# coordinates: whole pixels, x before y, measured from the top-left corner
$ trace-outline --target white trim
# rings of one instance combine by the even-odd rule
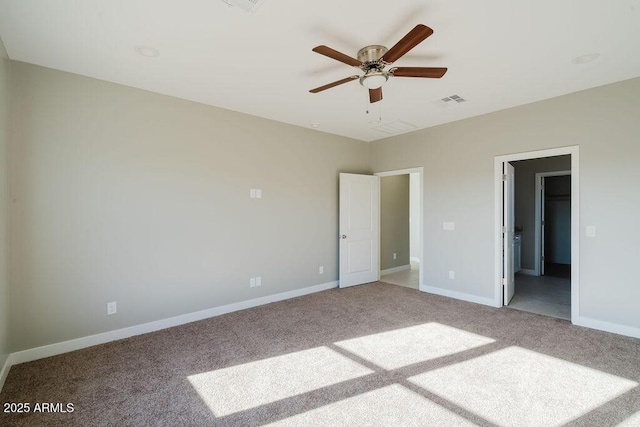
[[[421,261],[419,257],[410,257],[410,262],[414,262],[419,264]]]
[[[537,276],[540,274],[536,274],[536,271],[532,269],[520,269],[518,272],[519,274],[533,276]]]
[[[39,347],[17,352],[10,355],[11,365],[27,362],[68,352],[133,336],[152,332],[233,312],[305,295],[338,287],[338,281],[326,283],[272,295],[203,310],[156,321],[84,337]]]
[[[422,173],[424,168],[422,167],[416,167],[412,168],[408,168],[399,170],[397,170],[378,172],[374,173],[375,176],[384,177],[401,175],[405,175],[413,173]]]
[[[540,196],[541,194],[542,179],[545,177],[554,176],[564,176],[571,175],[571,170],[562,170],[564,171],[541,172],[535,174],[535,208],[534,247],[534,271],[536,276],[541,276],[541,256],[542,250],[541,243],[541,221],[542,207],[541,205],[542,201]]]
[[[13,355],[9,354],[6,359],[2,368],[0,371],[0,392],[1,392],[10,369],[12,365],[12,356]]]
[[[406,270],[410,270],[411,266],[410,264],[406,264],[408,265],[404,265],[387,269],[379,271],[381,275],[384,275],[391,274],[402,271]]]
[[[571,178],[571,251],[571,297],[572,319],[578,319],[580,315],[579,306],[579,283],[580,259],[579,255],[580,249],[579,242],[580,228],[579,223],[580,219],[579,212],[579,155],[579,149],[576,145],[571,152],[571,169],[572,173]]]
[[[503,198],[502,193],[502,168],[504,162],[523,160],[564,155],[571,155],[571,189],[572,193],[571,204],[571,246],[572,250],[571,259],[571,315],[572,322],[577,321],[579,314],[579,260],[579,179],[579,145],[551,149],[495,156],[494,161],[494,255],[494,306],[498,307],[502,306],[502,239],[501,235]]]
[[[633,327],[589,318],[578,316],[574,320],[572,317],[572,323],[577,326],[580,326],[617,334],[636,338],[640,338],[640,328]]]
[[[418,225],[419,228],[418,233],[420,238],[419,243],[419,257],[416,261],[421,264],[421,268],[419,270],[419,289],[422,290],[422,286],[424,282],[424,269],[422,260],[424,256],[424,238],[423,233],[424,229],[424,181],[424,167],[413,167],[404,169],[379,172],[374,173],[375,176],[383,177],[401,175],[408,175],[414,173],[419,173],[419,186],[418,193],[420,198],[419,205],[420,206],[419,213],[421,220]]]
[[[476,295],[469,294],[431,286],[421,286],[419,290],[426,292],[438,295],[452,298],[465,301],[489,306],[494,307],[500,307],[500,305],[495,305],[495,300],[490,298],[476,296]]]

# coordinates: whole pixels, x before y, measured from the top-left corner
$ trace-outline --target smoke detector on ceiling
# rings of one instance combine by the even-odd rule
[[[224,3],[230,7],[235,7],[248,13],[252,14],[256,12],[262,4],[266,2],[266,0],[220,0]]]

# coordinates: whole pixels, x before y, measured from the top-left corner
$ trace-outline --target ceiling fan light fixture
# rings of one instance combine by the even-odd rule
[[[368,73],[360,78],[360,84],[365,87],[369,89],[376,89],[381,87],[385,84],[388,79],[388,74],[383,72],[377,72]]]

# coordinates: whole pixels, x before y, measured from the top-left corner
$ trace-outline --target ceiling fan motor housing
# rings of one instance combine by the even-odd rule
[[[376,89],[382,86],[388,79],[388,74],[383,71],[385,64],[381,60],[382,56],[389,50],[387,48],[381,45],[371,45],[360,49],[357,55],[358,60],[364,64],[360,67],[366,73],[359,79],[361,85],[370,89]]]
[[[380,60],[382,57],[388,50],[385,46],[379,45],[371,45],[363,48],[358,51],[357,58],[360,61],[364,63],[364,69],[365,71],[372,68],[377,68],[381,66]]]

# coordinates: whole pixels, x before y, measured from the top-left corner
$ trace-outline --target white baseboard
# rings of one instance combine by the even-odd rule
[[[640,338],[640,328],[624,325],[579,316],[571,321],[574,325],[603,331],[636,338]],[[502,305],[497,305],[493,299],[487,298],[430,286],[421,286],[420,290],[426,292],[461,300],[499,308]]]
[[[3,387],[11,366],[84,348],[159,330],[262,305],[310,294],[338,287],[339,282],[335,281],[286,292],[231,304],[169,318],[121,329],[17,352],[8,355],[0,371],[0,392]],[[573,320],[574,325],[590,328],[632,337],[640,338],[640,328],[623,325],[582,317]],[[494,307],[496,302],[492,299],[430,286],[421,286],[420,290],[434,294]]]
[[[579,316],[571,321],[575,325],[603,331],[617,334],[636,338],[640,338],[640,328],[633,327],[589,318]]]
[[[338,287],[338,282],[334,281],[304,288],[217,307],[138,325],[62,342],[12,353],[9,357],[10,365],[14,365],[61,354],[133,336],[152,332],[237,311],[314,293]]]
[[[9,354],[5,360],[5,361],[0,371],[0,391],[1,391],[4,385],[6,379],[8,375],[10,369],[12,365],[11,360],[11,354]]]
[[[496,307],[494,299],[476,296],[474,295],[459,292],[431,286],[422,286],[419,290],[426,292],[438,295],[475,303],[489,306]]]
[[[534,276],[537,276],[536,271],[533,269],[521,269],[517,272],[524,275]]]
[[[379,271],[381,275],[385,275],[394,273],[406,270],[410,270],[411,266],[412,265],[408,264],[406,265],[400,266],[383,270]]]

